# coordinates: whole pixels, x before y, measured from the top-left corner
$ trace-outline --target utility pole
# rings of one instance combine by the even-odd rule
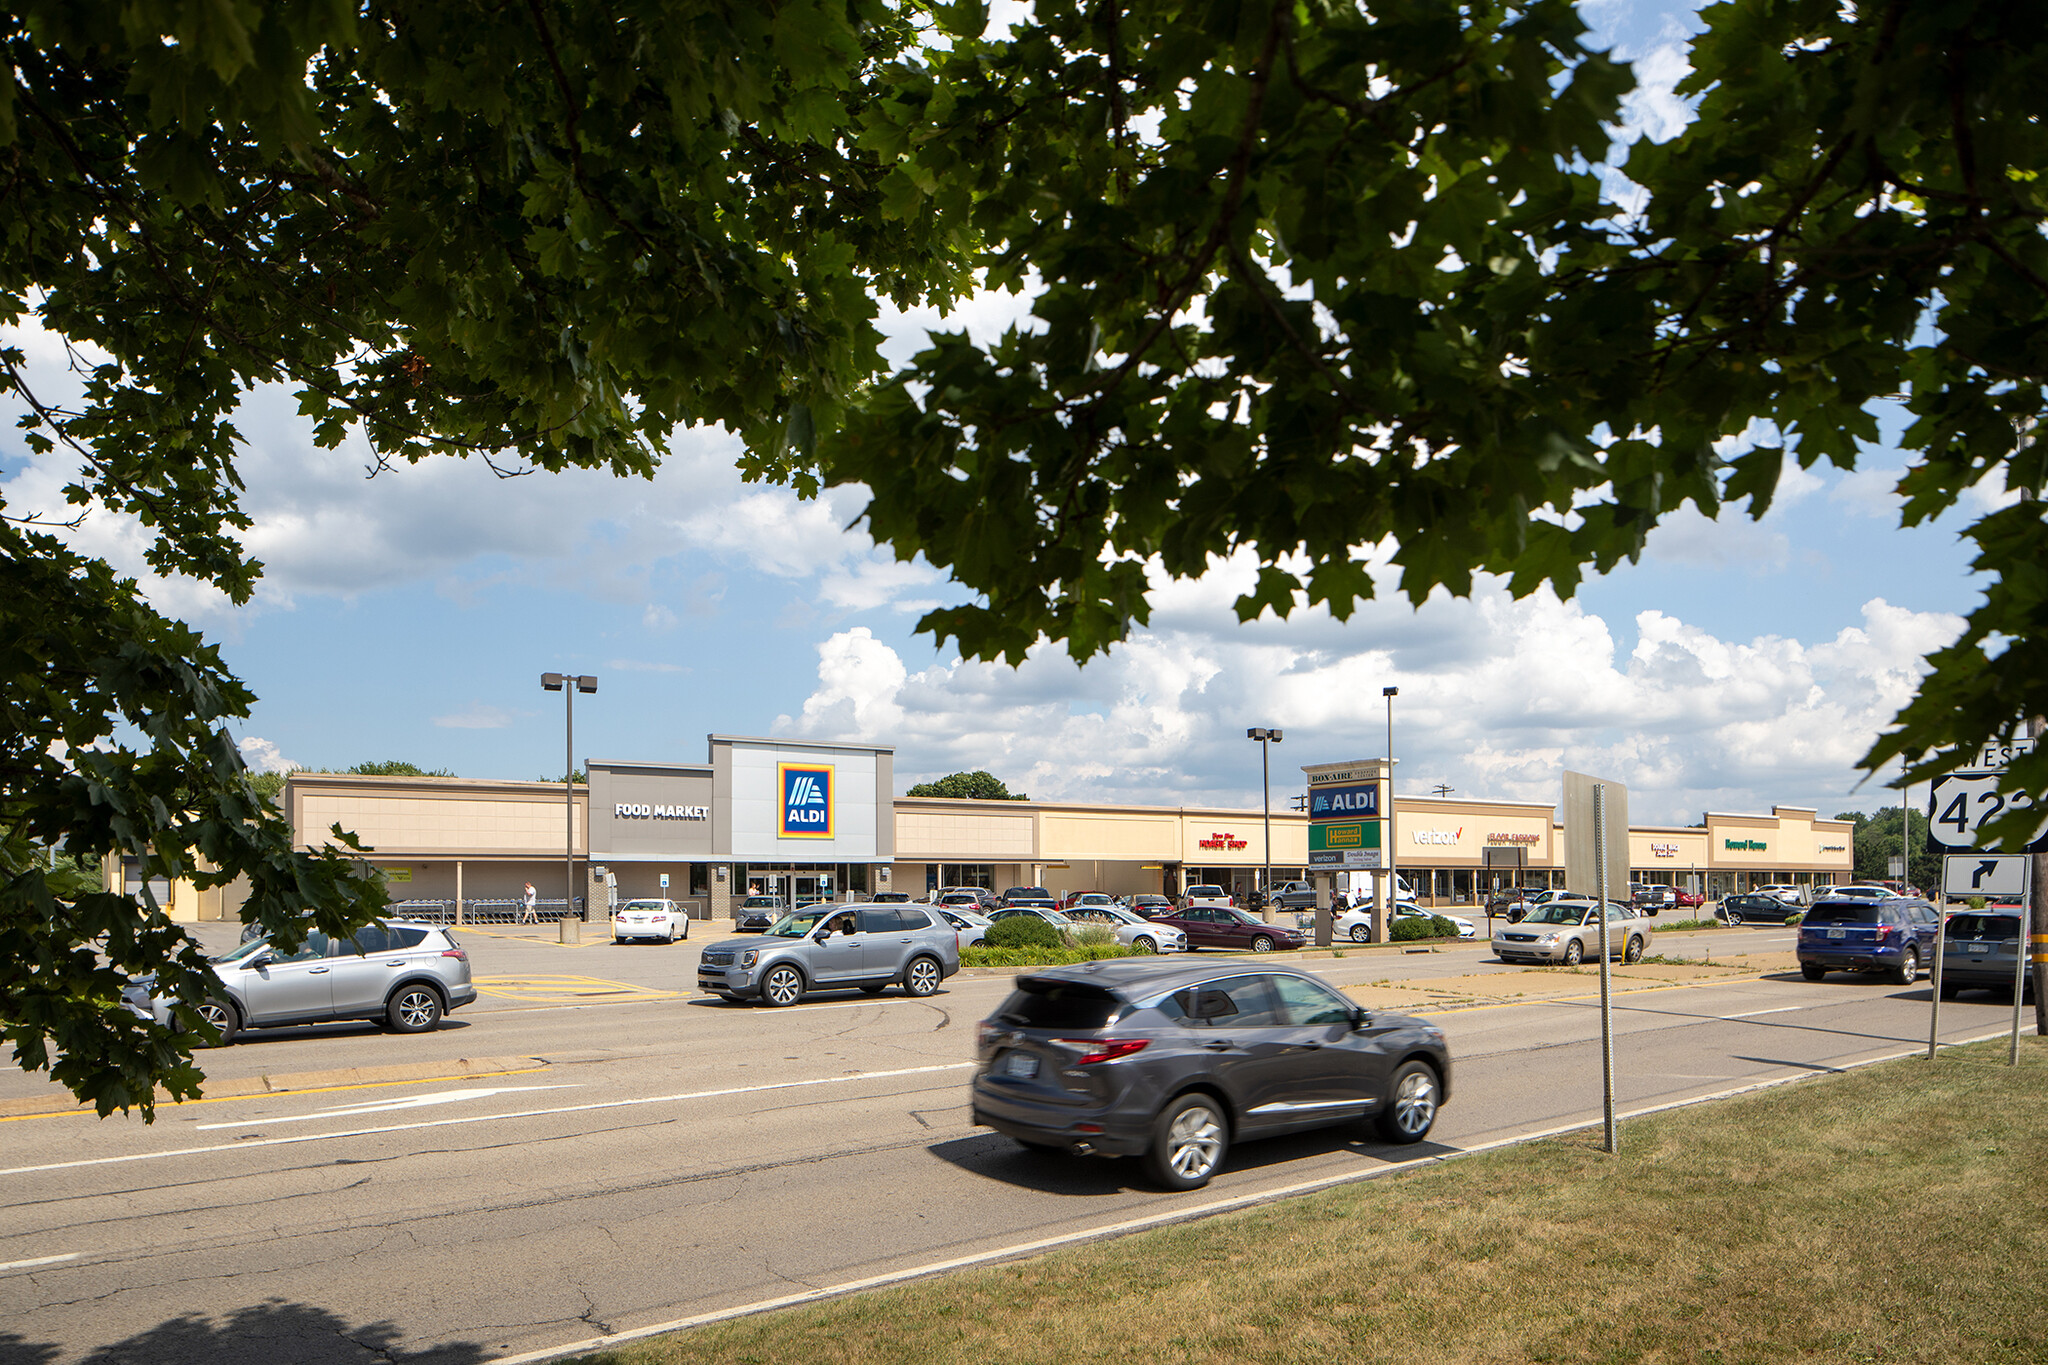
[[[2044,887],[2043,879],[2048,876],[2048,852],[2036,852],[2033,857],[2029,903],[2028,928],[2018,946],[2023,953],[2031,947],[2031,971],[2037,1036],[2048,1037],[2048,887]],[[2041,716],[2029,719],[2028,731],[2038,744],[2048,725]]]
[[[550,672],[542,674],[542,687],[548,691],[562,691],[565,697],[565,918],[575,917],[574,833],[574,786],[573,697],[577,692],[596,693],[599,680],[593,676],[568,675]],[[586,904],[584,919],[588,917],[588,908]]]

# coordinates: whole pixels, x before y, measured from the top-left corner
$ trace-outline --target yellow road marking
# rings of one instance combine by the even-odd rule
[[[528,1074],[548,1070],[547,1065],[513,1070],[478,1072],[464,1072],[441,1076],[399,1081],[370,1082],[265,1092],[258,1094],[227,1096],[181,1101],[166,1101],[161,1107],[175,1108],[246,1100],[329,1093],[354,1090],[440,1083],[454,1080]],[[0,1123],[84,1114],[96,1116],[96,1110],[90,1107],[0,1118]]]
[[[592,976],[529,974],[516,976],[478,976],[473,979],[480,994],[494,998],[527,1003],[623,1003],[680,998],[680,992],[666,991]]]

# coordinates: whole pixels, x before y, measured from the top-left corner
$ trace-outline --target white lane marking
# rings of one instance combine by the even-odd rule
[[[1789,1006],[1758,1010],[1719,1016],[1722,1020],[1734,1020],[1786,1012],[1794,1012],[1808,1008],[1802,1005]]]
[[[1604,1121],[1597,1118],[1479,1144],[1447,1153],[1297,1183],[1005,1247],[725,1309],[714,1310],[671,1321],[510,1356],[492,1358],[488,1365],[541,1365],[655,1336],[921,1279],[971,1267],[1028,1256],[1073,1245],[1112,1238],[1408,1171],[1492,1150],[1522,1145],[1597,1127]],[[1651,1106],[1616,1115],[1620,1121],[1716,1101],[1924,1053],[1921,1045],[1910,1050],[1843,1064],[1826,1072],[1803,1072],[1750,1083],[1701,1096]],[[2007,1036],[2005,1029],[1943,1046],[1986,1041]]]
[[[83,1253],[67,1253],[44,1257],[0,1263],[0,1272],[4,1272],[60,1263],[78,1258]]]
[[[514,1086],[464,1089],[377,1101],[330,1107],[310,1114],[195,1125],[194,1132],[313,1121],[324,1119],[358,1117],[366,1114],[425,1107],[499,1095],[581,1087],[572,1084],[533,1086]]]
[[[577,1113],[873,1080],[967,1069],[977,1064],[970,1062],[955,1063],[704,1091],[550,1108],[466,1116],[415,1123],[276,1138],[256,1138],[213,1145],[0,1169],[0,1177],[227,1151],[241,1151],[270,1146],[393,1133],[498,1120]]]

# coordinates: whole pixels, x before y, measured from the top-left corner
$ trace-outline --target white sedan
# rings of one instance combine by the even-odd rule
[[[642,899],[623,902],[613,911],[613,931],[615,943],[623,944],[633,939],[671,943],[689,938],[690,917],[686,908],[668,899]]]
[[[1180,952],[1188,950],[1184,931],[1166,923],[1149,920],[1124,907],[1113,905],[1088,905],[1068,909],[1067,918],[1077,923],[1103,925],[1112,928],[1118,944],[1137,947],[1146,952]]]
[[[1337,916],[1333,923],[1333,938],[1362,943],[1371,941],[1373,917],[1369,909],[1360,907],[1346,910]],[[1441,917],[1455,925],[1459,938],[1468,939],[1476,937],[1476,925],[1471,920],[1426,909],[1408,901],[1397,902],[1394,919]],[[1313,912],[1308,912],[1305,928],[1313,929]]]

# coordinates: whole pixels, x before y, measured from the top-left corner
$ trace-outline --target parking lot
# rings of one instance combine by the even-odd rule
[[[18,1075],[0,1085],[0,1175],[13,1216],[0,1240],[0,1308],[15,1343],[57,1363],[126,1342],[110,1359],[365,1361],[375,1349],[458,1361],[516,1355],[638,1326],[1098,1232],[1201,1202],[1255,1197],[1584,1123],[1600,1114],[1596,972],[1500,966],[1478,945],[1286,955],[1372,1010],[1424,1010],[1447,1033],[1457,1066],[1455,1096],[1422,1149],[1386,1147],[1359,1130],[1339,1129],[1237,1147],[1208,1191],[1170,1196],[1139,1179],[1132,1163],[1036,1156],[969,1122],[966,1099],[975,1025],[1006,996],[1013,973],[964,971],[930,999],[825,994],[780,1011],[710,1000],[693,989],[702,930],[677,946],[550,943],[535,933],[463,930],[481,997],[428,1034],[398,1037],[360,1023],[257,1032],[206,1056],[209,1098],[161,1110],[157,1124],[84,1116]],[[1781,927],[1662,936],[1658,960],[1616,969],[1617,1066],[1623,1109],[1648,1108],[1839,1067],[1924,1046],[1929,989],[1844,978],[1807,984],[1791,969],[1790,932]],[[1944,1006],[1945,1034],[1955,1040],[1995,1031],[2008,1011],[1982,997]],[[216,1324],[244,1321],[248,1334],[168,1330],[193,1314]]]

